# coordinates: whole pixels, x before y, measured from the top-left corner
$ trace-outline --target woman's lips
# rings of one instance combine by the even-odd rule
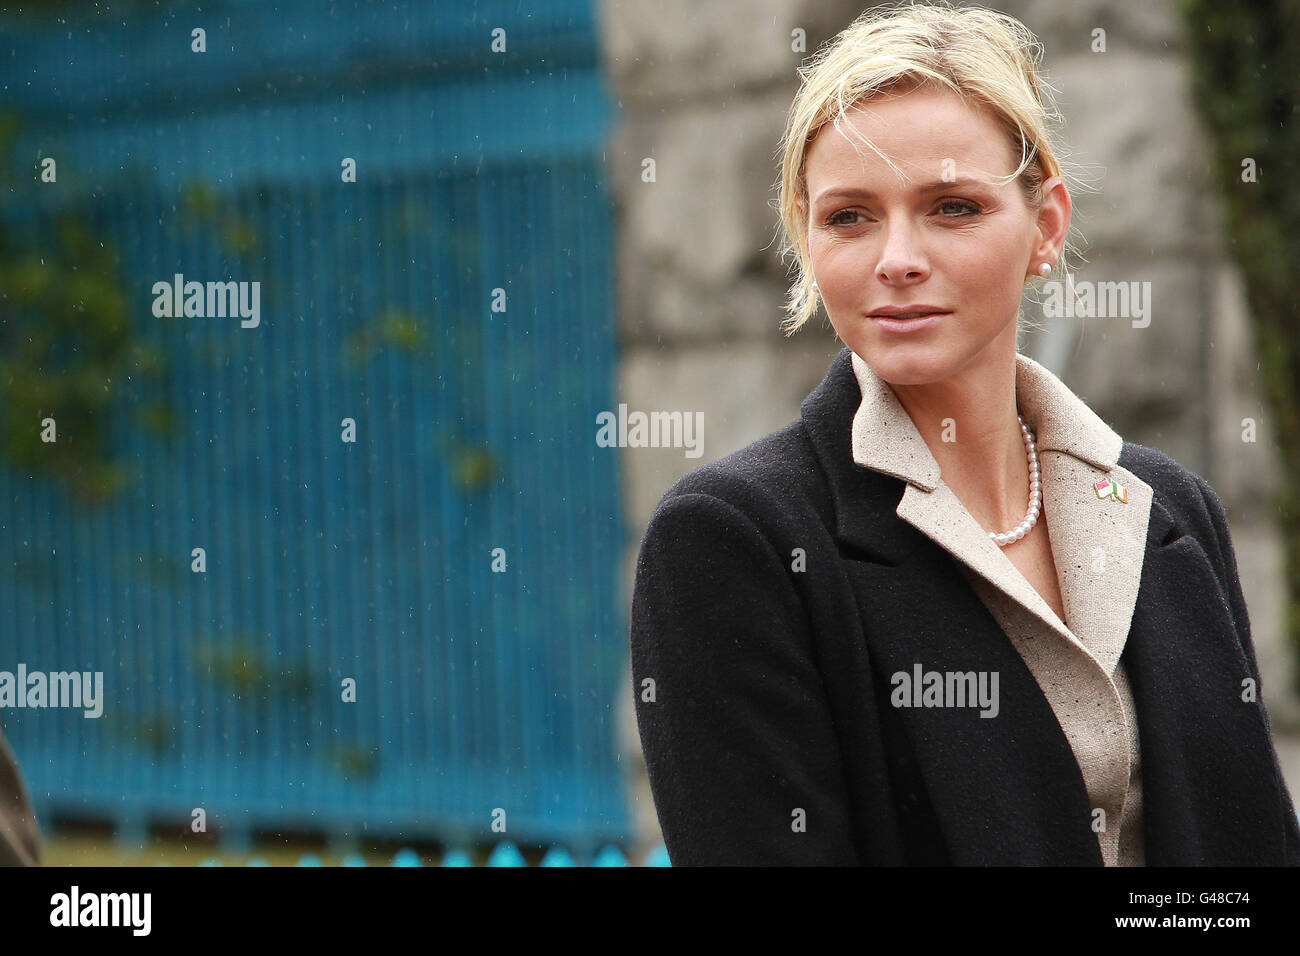
[[[883,330],[893,333],[904,333],[921,331],[936,325],[947,315],[952,313],[936,312],[915,318],[899,318],[873,315],[868,317]]]

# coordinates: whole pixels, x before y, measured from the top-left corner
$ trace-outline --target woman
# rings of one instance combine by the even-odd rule
[[[1018,310],[1026,281],[1050,274],[1065,252],[1072,208],[1050,127],[1056,109],[1038,72],[1039,44],[1018,20],[982,9],[916,6],[864,14],[806,67],[786,128],[780,207],[788,244],[801,266],[788,306],[796,329],[822,304],[845,347],[791,425],[674,483],[652,514],[638,561],[630,633],[637,716],[653,797],[673,864],[1300,865],[1300,828],[1277,761],[1224,509],[1208,483],[1156,450],[1124,441],[1048,370],[1016,351]]]

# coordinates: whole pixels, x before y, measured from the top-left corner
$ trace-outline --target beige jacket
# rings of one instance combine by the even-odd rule
[[[863,397],[852,424],[852,453],[857,464],[903,479],[908,483],[895,513],[952,554],[974,589],[1023,658],[1051,706],[1077,758],[1091,802],[1102,858],[1106,865],[1143,865],[1141,762],[1136,712],[1124,667],[1120,664],[1140,583],[1153,490],[1148,484],[1116,463],[1124,440],[1045,367],[1018,353],[1016,387],[1019,410],[1037,440],[1043,513],[1048,516],[1051,547],[1066,613],[1062,622],[942,480],[938,463],[892,389],[855,353],[851,359]],[[1117,482],[1127,490],[1127,503],[1098,496],[1093,484],[1105,477]]]

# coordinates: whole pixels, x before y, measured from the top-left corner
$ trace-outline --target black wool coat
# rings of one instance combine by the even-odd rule
[[[632,602],[630,644],[636,716],[656,811],[673,865],[1103,865],[1083,777],[1067,738],[1027,666],[947,552],[895,513],[906,482],[852,461],[849,432],[861,393],[844,347],[823,381],[802,403],[800,420],[676,481],[656,506],[641,543]],[[1242,678],[1261,683],[1225,511],[1209,484],[1157,450],[1125,441],[1118,463],[1154,488],[1138,597],[1121,661],[1128,669],[1142,745],[1146,865],[1300,865],[1300,825],[1280,769],[1264,703],[1242,701]],[[964,669],[999,673],[1002,714],[987,721],[970,709],[892,707],[890,674],[911,670],[921,647],[927,660],[961,660]],[[795,549],[803,549],[804,570],[793,570]]]

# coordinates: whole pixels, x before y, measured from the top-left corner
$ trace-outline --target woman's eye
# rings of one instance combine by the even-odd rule
[[[840,217],[849,216],[860,216],[859,212],[849,209],[847,210],[842,210],[831,215],[827,220],[827,225],[850,225],[855,223],[845,221]]]
[[[975,203],[964,200],[944,200],[938,207],[940,214],[948,218],[960,218],[977,215],[982,211]],[[868,220],[858,210],[846,209],[834,213],[826,219],[826,226],[846,226],[855,225]]]

